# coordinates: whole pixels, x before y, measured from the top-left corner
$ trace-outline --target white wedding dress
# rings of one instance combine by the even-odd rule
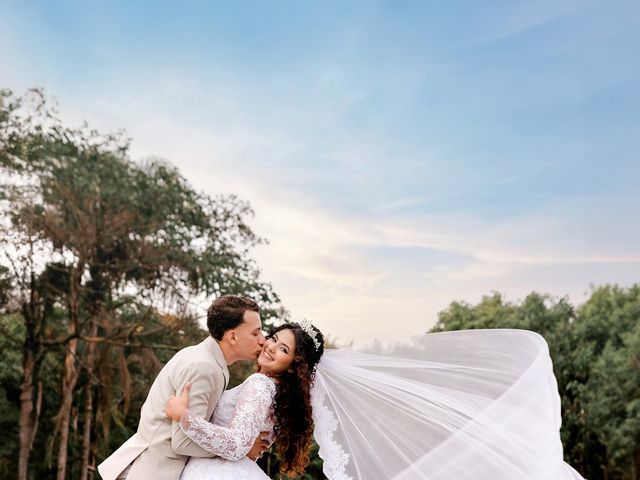
[[[254,461],[245,456],[260,433],[266,431],[273,433],[273,421],[271,415],[271,408],[276,388],[273,379],[259,373],[254,373],[241,384],[223,393],[215,409],[210,422],[187,411],[183,416],[180,422],[181,427],[186,434],[204,449],[219,456],[214,458],[189,458],[180,478],[184,480],[260,480],[269,478]]]

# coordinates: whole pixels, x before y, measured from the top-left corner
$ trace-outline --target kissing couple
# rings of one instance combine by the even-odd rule
[[[199,344],[180,350],[160,371],[142,408],[137,432],[97,467],[103,480],[202,480],[269,479],[254,461],[275,442],[281,473],[291,477],[302,476],[308,464],[312,434],[318,445],[324,473],[329,480],[584,480],[564,459],[560,433],[560,399],[546,340],[535,332],[511,329],[466,330],[425,334],[367,353],[346,349],[324,349],[324,335],[308,321],[282,324],[264,339],[258,305],[252,299],[228,294],[213,301],[206,314],[210,337]],[[257,360],[256,371],[236,387],[225,391],[229,378],[228,366],[239,360]],[[402,324],[390,322],[389,328],[402,328]]]
[[[242,296],[224,295],[215,300],[207,311],[207,325],[211,336],[199,344],[182,349],[161,370],[152,385],[142,409],[137,432],[97,468],[104,480],[127,479],[182,480],[225,479],[269,479],[254,461],[275,441],[281,461],[281,471],[291,476],[301,475],[308,463],[313,424],[310,391],[316,367],[324,351],[324,339],[320,331],[308,322],[285,324],[277,328],[265,340],[257,303]],[[240,385],[230,390],[225,390],[229,380],[228,366],[240,360],[257,360],[258,372],[251,375]]]

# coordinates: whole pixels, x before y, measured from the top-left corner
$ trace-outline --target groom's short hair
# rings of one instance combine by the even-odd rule
[[[236,295],[223,295],[212,302],[207,312],[207,323],[208,329],[213,338],[220,341],[226,331],[235,328],[242,323],[245,311],[248,310],[260,313],[259,305],[253,300],[249,298]]]

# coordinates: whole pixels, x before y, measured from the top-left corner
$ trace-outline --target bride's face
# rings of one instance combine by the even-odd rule
[[[260,372],[272,375],[277,375],[287,370],[294,359],[296,342],[294,333],[288,329],[284,329],[279,331],[265,341],[262,351],[258,358],[258,363],[260,366]]]

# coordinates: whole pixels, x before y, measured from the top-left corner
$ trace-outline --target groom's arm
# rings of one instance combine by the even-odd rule
[[[222,393],[225,383],[221,373],[212,370],[211,365],[207,363],[190,364],[179,375],[176,384],[176,394],[180,394],[187,383],[192,383],[189,398],[189,410],[201,417],[207,418],[209,405],[212,399],[218,399]],[[178,423],[173,422],[171,429],[171,443],[173,451],[178,454],[196,457],[214,457],[217,456],[203,449],[183,433]]]

